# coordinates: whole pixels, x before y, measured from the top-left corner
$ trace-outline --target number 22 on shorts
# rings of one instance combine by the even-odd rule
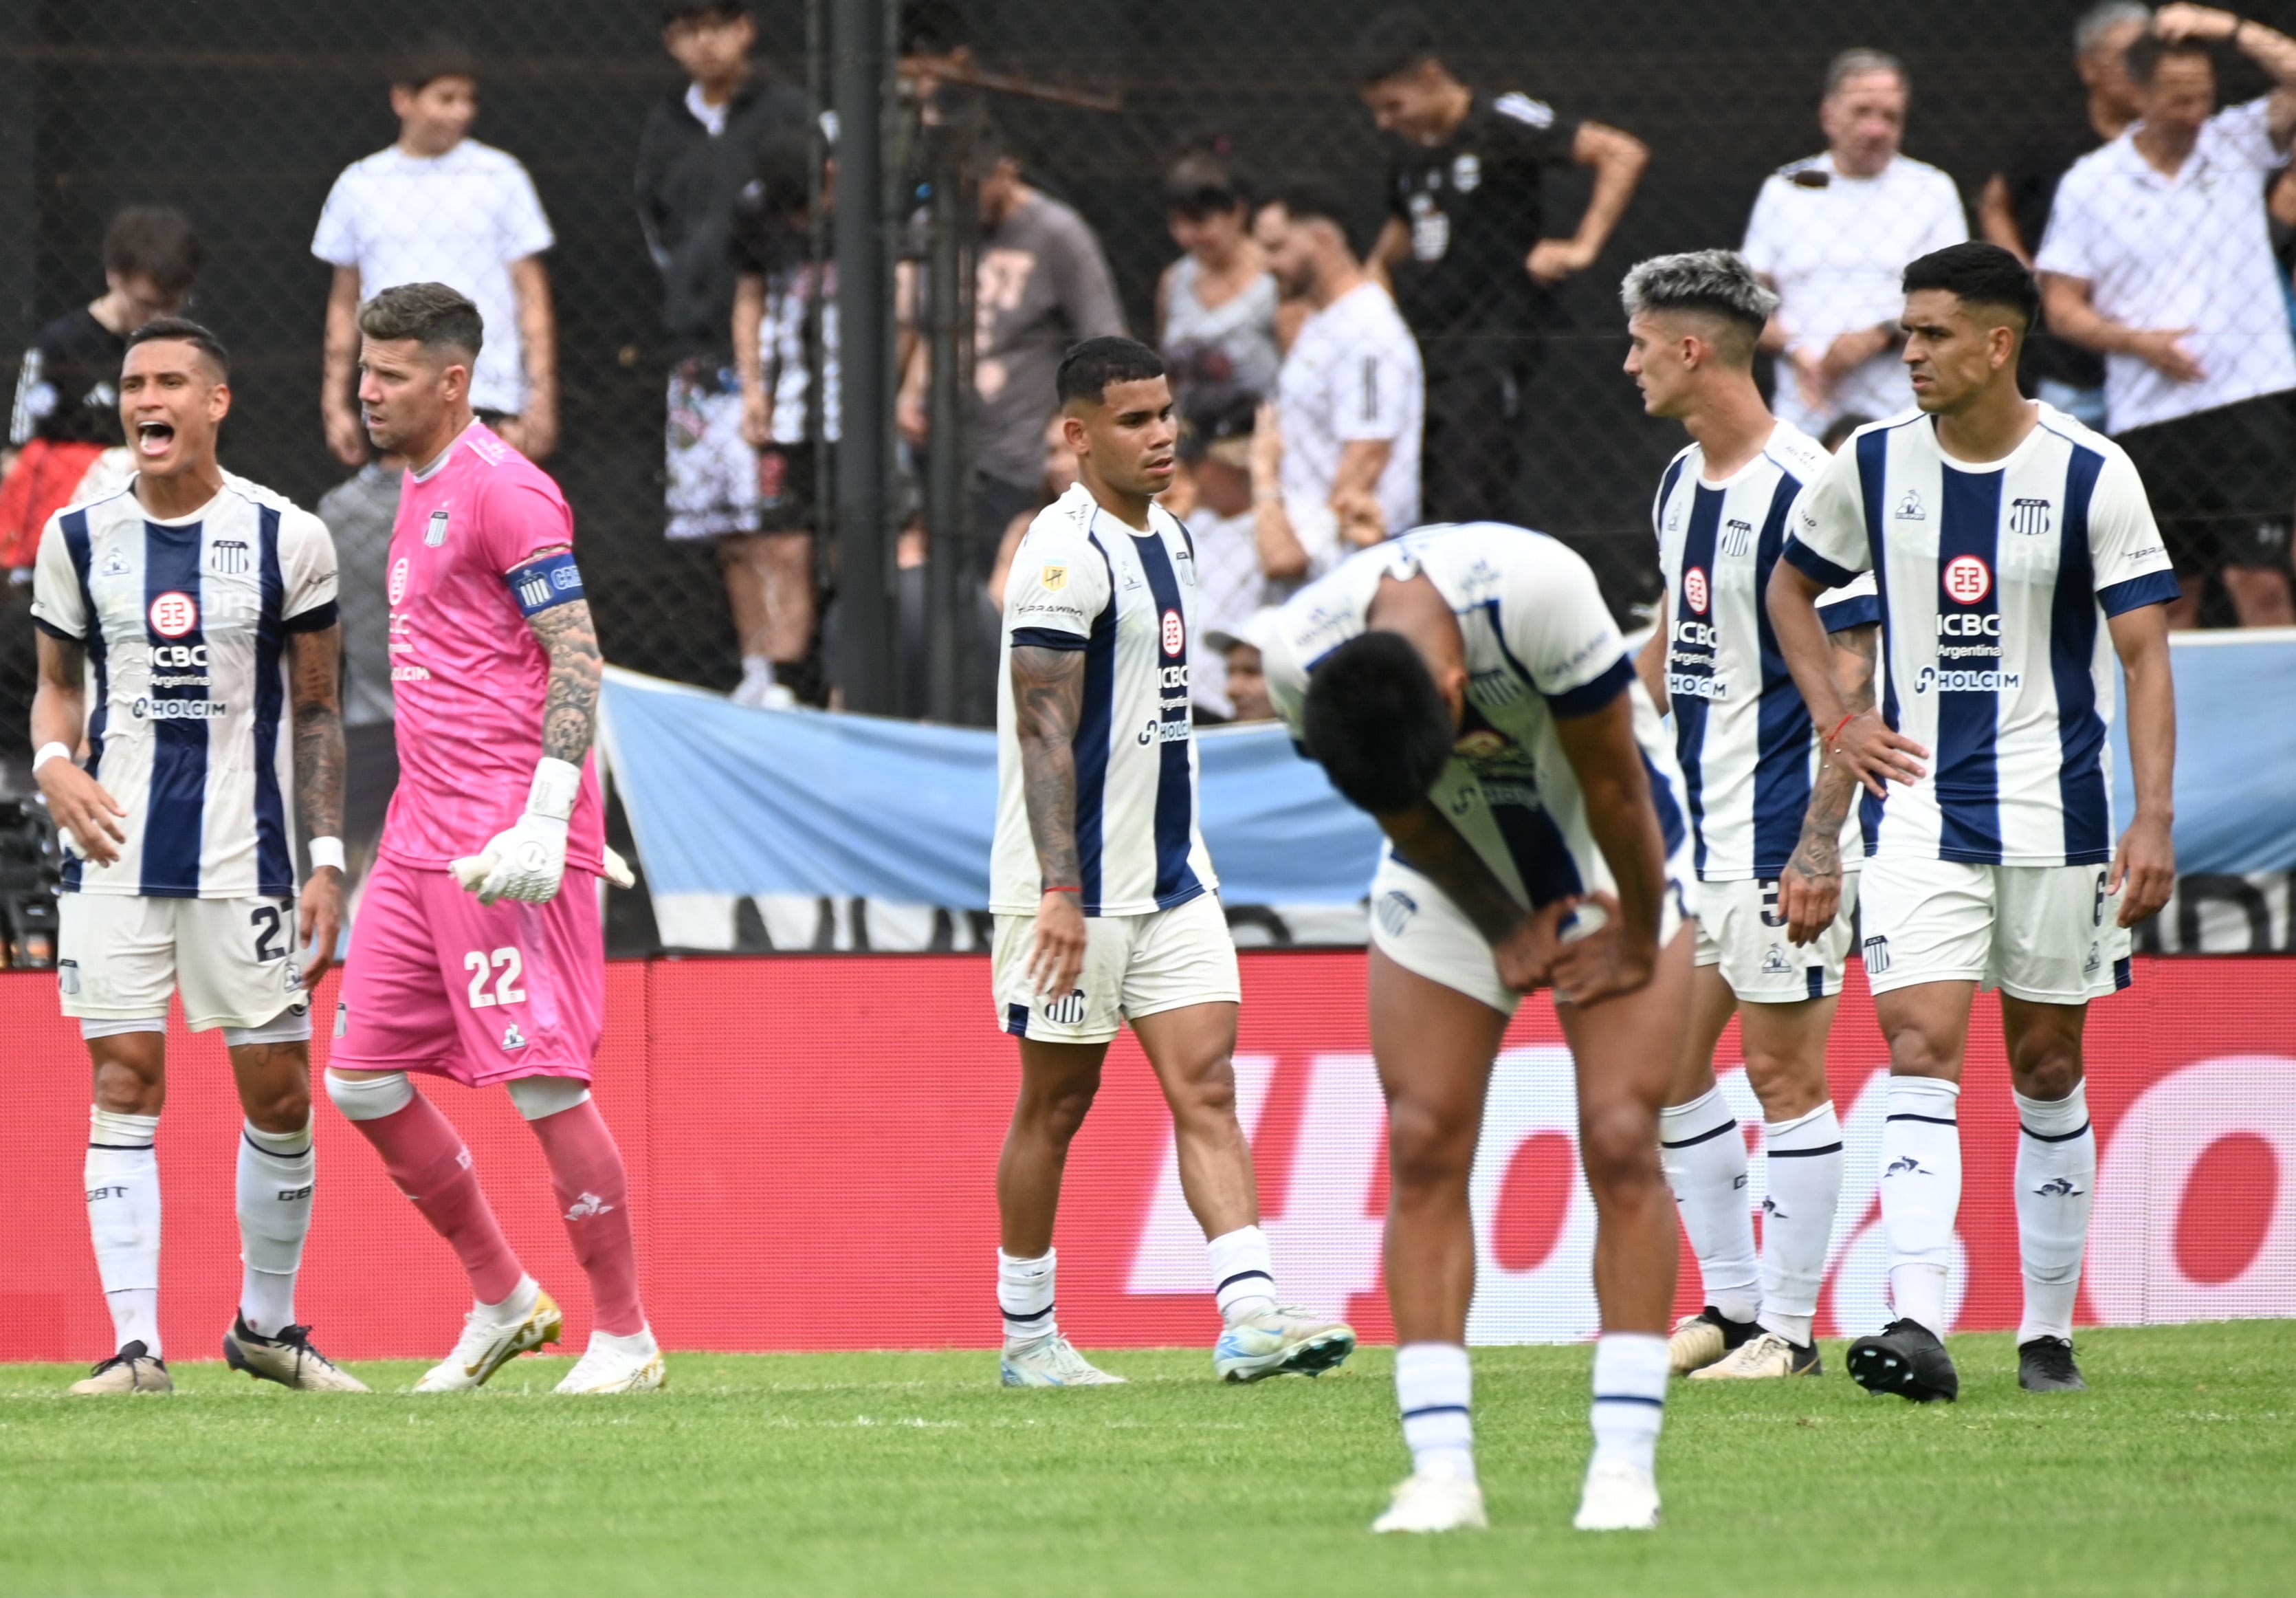
[[[489,952],[474,949],[464,955],[463,968],[471,974],[468,995],[472,1009],[521,1003],[528,998],[525,990],[516,985],[522,974],[522,956],[515,947],[502,947]],[[494,977],[493,992],[488,992],[488,977]]]

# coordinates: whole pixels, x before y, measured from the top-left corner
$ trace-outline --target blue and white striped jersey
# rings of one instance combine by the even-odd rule
[[[2043,404],[2036,428],[2004,461],[1972,465],[1944,456],[1931,418],[1913,411],[1861,429],[1799,499],[1784,557],[1816,581],[1839,586],[1866,569],[1876,572],[1884,628],[1883,719],[1931,752],[1922,780],[1862,801],[1869,854],[2018,866],[2106,863],[2113,846],[2108,728],[2115,709],[2117,666],[2106,624],[2108,617],[2177,597],[2178,589],[2138,474],[2120,446]]]
[[[1365,630],[1366,614],[1382,576],[1424,573],[1449,602],[1461,627],[1469,680],[1456,752],[1430,794],[1510,892],[1529,908],[1617,885],[1587,821],[1585,797],[1555,731],[1555,721],[1589,715],[1628,694],[1669,859],[1686,869],[1687,836],[1674,755],[1589,567],[1574,551],[1541,533],[1496,523],[1429,526],[1359,552],[1297,595],[1280,612],[1262,656],[1271,699],[1297,737],[1301,733],[1309,677],[1323,657]]]
[[[292,755],[285,643],[288,633],[324,629],[336,622],[337,559],[325,524],[279,495],[227,474],[221,491],[195,515],[168,522],[148,517],[130,487],[56,514],[45,526],[37,558],[33,617],[46,632],[84,645],[87,663],[87,768],[126,811],[122,857],[106,868],[72,859],[64,869],[64,890],[127,896],[217,899],[291,896],[295,886]]]
[[[1788,423],[1778,422],[1762,454],[1724,482],[1708,482],[1702,449],[1694,442],[1673,458],[1662,478],[1652,512],[1666,590],[1666,677],[1699,877],[1707,882],[1779,877],[1797,843],[1821,757],[1817,736],[1772,630],[1763,596],[1786,537],[1790,507],[1829,457],[1820,445]],[[1820,614],[1830,632],[1875,622],[1880,614],[1870,576],[1820,598]],[[1864,854],[1854,810],[1842,832],[1842,856],[1852,863]]]
[[[1015,644],[1085,653],[1083,714],[1073,739],[1082,909],[1087,917],[1145,914],[1178,906],[1218,885],[1199,829],[1187,651],[1194,623],[1196,577],[1193,543],[1185,529],[1162,507],[1151,506],[1151,531],[1138,534],[1103,509],[1081,483],[1037,516],[1013,558],[1006,586],[997,712],[999,808],[992,855],[991,910],[1001,914],[1034,914],[1041,903],[1043,882],[1027,811],[1012,688],[1011,652]]]

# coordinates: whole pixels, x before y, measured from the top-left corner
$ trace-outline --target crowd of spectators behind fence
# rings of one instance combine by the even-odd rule
[[[1183,473],[1170,498],[1197,541],[1200,601],[1193,689],[1205,720],[1265,716],[1255,641],[1267,609],[1349,552],[1427,520],[1519,519],[1543,454],[1522,406],[1561,318],[1554,290],[1572,274],[1624,272],[1605,251],[1651,158],[1633,132],[1575,115],[1564,84],[1470,82],[1470,57],[1413,11],[1381,15],[1356,45],[1353,78],[1390,157],[1348,192],[1247,175],[1216,136],[1173,152],[1162,197],[1176,255],[1156,280],[1153,327],[1129,330],[1103,243],[983,118],[967,127],[964,165],[977,207],[962,524],[906,528],[899,566],[947,559],[956,574],[960,717],[990,720],[1002,576],[1030,518],[1075,476],[1054,421],[1054,368],[1070,343],[1135,330],[1163,351],[1183,424]],[[1867,44],[1841,49],[1814,90],[1824,148],[1762,182],[1735,244],[1782,299],[1766,337],[1777,414],[1832,442],[1908,403],[1895,319],[1906,261],[1978,231],[2038,269],[2047,314],[2024,354],[2028,392],[2123,443],[2140,465],[2185,593],[2172,620],[2192,626],[2213,581],[2242,625],[2289,624],[2296,489],[2296,40],[2223,10],[2107,0],[2081,16],[2070,42],[2086,98],[1964,187],[1902,147],[1920,148],[1917,88],[1899,59]],[[659,274],[665,371],[662,535],[714,548],[742,663],[736,698],[755,705],[832,702],[821,642],[832,570],[824,533],[840,404],[835,270],[821,242],[836,222],[835,121],[754,62],[758,29],[742,0],[666,0],[661,38],[686,80],[652,108],[634,154],[636,219]],[[385,555],[403,461],[374,457],[357,416],[357,306],[392,284],[440,280],[471,297],[487,319],[472,398],[485,423],[538,461],[582,441],[561,436],[549,218],[518,156],[475,139],[481,68],[453,41],[432,38],[404,56],[387,87],[398,139],[342,171],[316,220],[310,251],[332,268],[317,416],[327,449],[352,473],[318,503],[343,549],[348,720],[387,743],[390,711]],[[0,492],[0,562],[20,578],[47,514],[129,471],[113,384],[127,334],[184,306],[202,264],[193,225],[176,210],[137,205],[116,215],[102,243],[103,292],[49,324],[22,358]],[[898,436],[909,470],[931,452],[929,297],[914,251],[898,273]],[[961,5],[910,0],[897,45],[910,79],[972,66]],[[2261,99],[2219,108],[2218,67],[2236,53],[2271,80]],[[1551,215],[1546,186],[1572,165],[1592,178],[1577,218]]]

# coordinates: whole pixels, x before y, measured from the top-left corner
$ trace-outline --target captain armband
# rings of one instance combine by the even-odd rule
[[[560,550],[535,557],[510,572],[504,580],[525,617],[531,618],[545,610],[586,597],[578,567],[571,550]]]

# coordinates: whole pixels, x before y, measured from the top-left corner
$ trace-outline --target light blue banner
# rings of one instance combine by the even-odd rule
[[[712,695],[613,670],[605,685],[608,755],[654,894],[821,894],[963,910],[985,907],[996,789],[993,735],[869,717],[741,709]],[[2175,833],[2180,873],[2296,870],[2296,630],[2180,635],[2174,650],[2178,720]],[[1278,726],[1210,729],[1200,735],[1201,818],[1208,844],[1229,904],[1353,904],[1364,898],[1379,846],[1374,824],[1339,798],[1313,763],[1299,758]],[[2113,729],[2116,819],[2124,827],[2135,806],[2124,713]]]

